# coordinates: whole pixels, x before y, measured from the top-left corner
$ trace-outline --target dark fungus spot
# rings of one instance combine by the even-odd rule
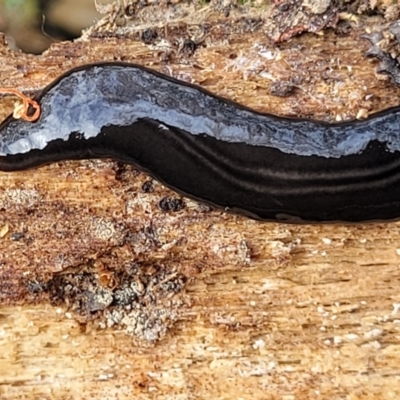
[[[280,81],[276,81],[271,84],[270,89],[270,93],[275,96],[284,97],[290,96],[292,93],[294,89],[294,87],[291,83],[287,82]]]
[[[24,239],[25,233],[23,232],[14,232],[13,234],[12,232],[11,239],[14,241],[18,241],[22,239],[23,237]]]
[[[208,22],[203,22],[205,23],[201,24],[200,29],[201,27],[202,32],[204,35],[210,33],[211,29],[212,29],[213,25]]]
[[[138,296],[136,292],[135,293],[129,285],[125,285],[125,286],[116,290],[115,291],[113,295],[113,301],[112,305],[117,306],[115,305],[124,306],[130,305],[132,304],[138,300]]]
[[[287,12],[290,8],[290,4],[288,3],[283,3],[279,5],[278,8],[280,12]]]
[[[129,4],[125,9],[125,15],[126,17],[130,17],[130,18],[134,16],[135,16],[135,6],[133,4]]]
[[[149,44],[153,42],[157,37],[157,32],[154,30],[150,28],[145,30],[141,33],[141,39],[145,44]]]
[[[165,51],[160,54],[160,60],[162,63],[166,63],[170,61],[171,57],[171,53]]]
[[[27,287],[28,291],[34,294],[45,291],[47,288],[47,284],[45,283],[40,282],[36,281],[30,281],[27,283]]]
[[[184,204],[182,200],[182,199],[170,197],[165,197],[159,202],[159,206],[161,210],[166,211],[172,211],[174,212],[182,210],[184,208]]]
[[[147,180],[147,181],[143,183],[142,188],[143,192],[148,193],[150,193],[154,191],[154,181],[152,180]]]
[[[340,36],[344,36],[349,35],[352,29],[352,26],[350,22],[351,21],[340,21],[337,26],[336,25],[335,32]]]
[[[117,167],[115,173],[115,179],[119,181],[121,181],[127,169],[125,164],[117,162]]]
[[[185,39],[183,43],[182,50],[183,53],[188,54],[193,54],[195,51],[197,46],[195,42],[193,40],[189,39]]]
[[[244,21],[245,28],[250,31],[253,32],[259,28],[263,23],[263,20],[260,18],[245,18]]]

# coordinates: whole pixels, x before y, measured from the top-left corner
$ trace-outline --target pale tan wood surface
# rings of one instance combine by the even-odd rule
[[[400,262],[400,223],[305,226],[262,223],[208,209],[185,199],[186,208],[178,212],[162,212],[157,205],[164,196],[176,196],[156,182],[152,194],[141,189],[149,177],[108,160],[63,162],[24,172],[0,173],[0,289],[2,305],[0,309],[0,394],[2,399],[136,398],[141,399],[396,399],[400,396],[399,368],[400,362]],[[374,64],[362,57],[367,45],[358,38],[362,25],[349,36],[337,38],[332,32],[320,37],[306,35],[276,48],[259,33],[232,34],[229,39],[211,36],[212,42],[189,57],[162,64],[158,49],[125,39],[91,39],[89,34],[75,43],[55,44],[45,55],[36,57],[11,52],[3,45],[0,54],[0,85],[29,90],[40,88],[71,67],[92,61],[120,59],[142,63],[203,85],[216,92],[262,110],[289,115],[304,115],[327,119],[354,116],[362,109],[370,111],[398,103],[398,90],[374,77]],[[50,305],[48,292],[32,293],[32,283],[43,283],[56,276],[78,276],[83,271],[91,273],[98,286],[110,290],[121,270],[125,271],[137,262],[141,267],[137,273],[147,283],[146,292],[136,310],[117,310],[127,318],[113,326],[110,308],[96,313],[93,321],[73,304]],[[270,78],[285,80],[300,75],[294,95],[284,99],[269,95]],[[3,117],[13,108],[9,97],[0,102]],[[173,282],[175,292],[162,285]]]

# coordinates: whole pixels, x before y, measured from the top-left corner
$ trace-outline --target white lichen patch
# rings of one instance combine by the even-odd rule
[[[41,197],[40,193],[35,189],[8,188],[4,190],[3,194],[0,198],[0,207],[6,207],[15,205],[27,207],[32,207],[40,201]]]

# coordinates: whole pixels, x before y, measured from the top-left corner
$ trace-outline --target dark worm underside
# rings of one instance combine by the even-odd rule
[[[400,215],[400,151],[391,149],[381,140],[370,140],[364,150],[339,156],[306,155],[283,151],[272,146],[250,144],[245,141],[229,141],[174,126],[167,120],[141,117],[126,125],[113,124],[102,126],[99,133],[90,138],[82,138],[82,131],[70,133],[69,138],[52,138],[44,148],[30,150],[20,154],[8,154],[0,157],[0,170],[9,171],[20,170],[66,159],[109,158],[134,165],[179,193],[216,207],[239,213],[255,219],[295,223],[314,222],[352,222],[399,219]],[[17,142],[21,136],[37,131],[55,111],[51,96],[60,92],[68,99],[69,86],[61,87],[64,78],[74,77],[74,71],[85,72],[95,70],[116,68],[145,74],[147,78],[144,87],[154,78],[156,87],[162,82],[175,98],[177,90],[181,88],[188,92],[190,101],[196,101],[196,96],[203,97],[206,105],[213,101],[222,113],[236,111],[256,122],[271,118],[272,132],[285,131],[289,138],[298,123],[310,128],[309,135],[332,135],[332,128],[337,136],[345,133],[357,141],[364,129],[375,130],[383,137],[388,126],[396,133],[399,109],[387,110],[365,120],[332,125],[303,120],[292,120],[256,113],[197,88],[139,67],[125,64],[98,64],[70,71],[45,89],[37,99],[45,106],[40,120],[36,123],[19,122],[10,117],[0,125],[0,138],[5,144],[4,148]],[[115,83],[106,89],[111,93],[109,101],[119,101],[136,89],[125,75],[117,76],[123,80],[123,89],[128,88],[128,94],[112,95]],[[226,132],[229,132],[230,117],[224,119]],[[160,114],[165,111],[159,104],[154,104]],[[212,123],[213,109],[208,110],[208,117]],[[153,99],[146,94],[149,106]],[[184,122],[187,115],[180,110]],[[199,113],[199,108],[194,104],[194,111]],[[137,96],[144,96],[142,88]],[[68,110],[68,101],[62,111]],[[108,80],[102,78],[102,85]],[[268,119],[266,129],[268,134]]]
[[[221,208],[257,219],[293,223],[343,221],[353,222],[394,219],[400,217],[400,152],[389,153],[381,143],[373,142],[360,154],[337,158],[330,158],[314,156],[298,156],[284,153],[274,148],[252,146],[242,143],[228,143],[206,136],[195,136],[178,129],[160,130],[158,121],[142,120],[126,127],[110,126],[102,129],[102,133],[95,138],[84,140],[73,135],[68,141],[58,140],[51,142],[44,150],[33,150],[28,153],[0,157],[0,169],[8,171],[26,169],[53,162],[68,159],[109,158],[134,165],[179,193],[216,207]]]

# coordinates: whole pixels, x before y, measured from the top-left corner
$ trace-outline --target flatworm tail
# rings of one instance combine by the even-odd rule
[[[0,125],[0,169],[6,171],[25,169],[65,159],[110,158],[135,165],[177,192],[208,204],[257,219],[288,222],[313,222],[390,220],[400,218],[400,108],[393,108],[376,114],[365,120],[331,124],[301,119],[289,119],[259,113],[233,102],[218,97],[200,88],[162,75],[137,65],[118,63],[104,63],[85,66],[69,71],[47,87],[36,99],[40,104],[42,112],[38,121],[34,123],[8,118]]]

